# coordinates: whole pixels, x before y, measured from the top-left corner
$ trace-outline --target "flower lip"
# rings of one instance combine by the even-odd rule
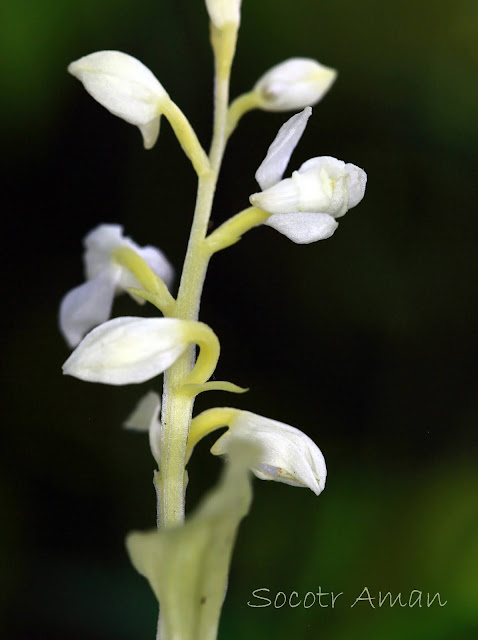
[[[324,213],[302,212],[298,212],[294,214],[274,214],[269,217],[265,224],[275,229],[297,244],[306,244],[331,237],[337,228],[339,223],[330,215]]]

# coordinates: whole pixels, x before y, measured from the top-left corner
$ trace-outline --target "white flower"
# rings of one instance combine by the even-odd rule
[[[103,224],[91,231],[84,239],[85,252],[84,259],[86,282],[68,292],[61,302],[59,318],[60,329],[71,347],[76,346],[91,328],[106,321],[110,316],[114,296],[130,287],[138,287],[138,282],[129,271],[113,259],[114,250],[124,247],[134,250],[167,285],[171,285],[173,277],[173,270],[166,258],[159,250],[151,246],[140,247],[127,237],[123,237],[123,228],[119,225]]]
[[[240,18],[241,0],[206,0],[206,5],[211,21],[217,29],[221,29],[228,25],[239,26]]]
[[[325,94],[336,79],[337,73],[334,69],[327,67],[312,59],[304,58],[291,58],[273,67],[260,78],[254,87],[254,91],[260,98],[260,107],[265,110],[272,111],[283,111],[299,109],[316,104]]]
[[[324,458],[319,448],[310,438],[298,429],[283,423],[247,411],[231,410],[228,422],[229,430],[220,437],[210,450],[215,455],[227,454],[230,447],[238,439],[245,440],[259,446],[261,451],[259,462],[251,469],[256,476],[265,480],[273,480],[300,487],[309,487],[317,496],[324,490],[326,478],[326,466]],[[211,418],[215,409],[211,411]]]
[[[367,177],[365,172],[355,165],[327,156],[313,158],[304,163],[290,178],[281,180],[282,175],[311,115],[311,108],[307,107],[304,111],[292,117],[282,126],[270,147],[265,159],[256,173],[256,178],[263,191],[252,195],[249,201],[255,206],[272,214],[265,223],[282,233],[295,242],[301,245],[330,237],[339,225],[336,220],[361,201],[364,195]]]
[[[145,65],[135,58],[127,54],[117,51],[99,51],[78,59],[69,65],[68,71],[82,82],[88,93],[111,113],[134,125],[138,126],[142,134],[145,148],[149,150],[155,143],[159,133],[160,121],[163,105],[169,101],[169,96],[155,76]]]
[[[119,385],[144,382],[165,371],[182,355],[191,342],[190,323],[176,318],[151,318],[119,317],[102,324],[87,335],[63,365],[63,372],[85,381],[98,382],[114,385]]]

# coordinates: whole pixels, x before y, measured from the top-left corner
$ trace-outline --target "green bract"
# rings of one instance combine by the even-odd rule
[[[227,465],[221,483],[205,497],[196,511],[183,526],[162,531],[134,532],[127,537],[126,544],[132,562],[137,571],[146,577],[160,604],[159,635],[162,640],[215,640],[220,612],[225,595],[230,561],[239,523],[248,512],[252,497],[248,468],[254,465],[260,451],[257,447],[238,441],[230,449]]]

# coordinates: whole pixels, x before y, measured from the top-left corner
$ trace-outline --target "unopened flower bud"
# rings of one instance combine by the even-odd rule
[[[337,75],[335,70],[325,66],[312,59],[304,58],[292,58],[275,66],[267,72],[259,79],[254,88],[254,93],[260,97],[260,108],[270,111],[283,111],[299,109],[316,104],[325,94],[329,90]]]
[[[111,113],[134,125],[138,126],[142,134],[145,148],[149,149],[154,145],[158,137],[162,107],[169,98],[168,94],[154,75],[145,65],[135,58],[127,54],[117,51],[99,51],[83,57],[70,64],[67,70],[82,82],[88,93]]]
[[[222,29],[228,25],[239,26],[240,18],[241,0],[206,0],[206,5],[211,21],[217,29]]]
[[[165,371],[181,356],[191,341],[188,322],[177,319],[169,318],[153,318],[119,317],[104,323],[90,332],[77,347],[63,366],[64,373],[86,381],[118,385],[144,382]]]

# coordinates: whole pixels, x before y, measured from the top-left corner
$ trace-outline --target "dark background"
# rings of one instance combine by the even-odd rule
[[[309,491],[256,480],[253,510],[241,527],[220,634],[222,638],[365,640],[472,640],[478,633],[477,390],[476,286],[478,90],[478,5],[475,0],[362,0],[310,1],[244,0],[242,25],[231,95],[247,91],[267,68],[291,56],[311,56],[340,71],[336,85],[315,111],[289,169],[316,155],[332,155],[365,168],[370,179],[364,201],[346,216],[332,239],[307,246],[295,245],[270,228],[259,228],[213,259],[203,299],[202,316],[218,333],[224,350],[216,376],[251,388],[248,395],[204,394],[196,408],[230,404],[293,424],[313,437],[325,454],[329,473],[327,489],[318,499]],[[0,603],[2,637],[14,640],[153,640],[157,606],[146,582],[131,569],[122,543],[128,530],[154,525],[153,462],[144,436],[122,431],[121,425],[144,389],[92,385],[61,376],[61,365],[69,353],[57,330],[57,307],[65,292],[82,281],[81,239],[101,222],[119,222],[138,243],[159,245],[180,271],[195,195],[195,178],[165,121],[155,149],[144,152],[138,131],[101,109],[65,70],[70,61],[98,49],[119,49],[136,56],[149,66],[191,120],[206,146],[210,137],[212,75],[203,2],[84,0],[80,2],[5,0],[0,7],[2,264],[3,284],[2,344],[3,440],[0,469],[1,528]],[[254,174],[278,128],[290,114],[253,113],[247,115],[230,143],[213,216],[216,225],[245,206],[255,189]],[[313,592],[344,592],[334,608],[248,608],[252,590]],[[413,589],[440,594],[447,606],[375,608],[364,602],[349,607],[364,588],[408,596]],[[190,465],[189,505],[194,505],[216,478],[222,464],[207,452],[214,438],[200,445]],[[138,314],[136,304],[125,296],[115,302],[115,314]],[[159,379],[143,387],[159,388]]]

